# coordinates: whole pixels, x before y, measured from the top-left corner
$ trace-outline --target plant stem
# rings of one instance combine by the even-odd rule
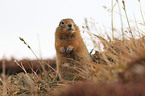
[[[118,0],[115,1],[118,3],[118,7],[120,18],[121,25],[121,29],[123,41],[124,43],[124,33],[123,29],[124,31],[123,27],[123,23],[121,11],[120,6]]]
[[[112,37],[114,41],[114,34],[113,21],[113,0],[112,0],[111,5],[112,8],[111,13],[111,20],[112,32]]]
[[[145,22],[142,10],[141,6],[141,2],[139,1],[140,6],[140,10],[143,21],[144,25],[145,23]]]
[[[131,30],[131,28],[127,14],[125,6],[125,4],[124,0],[122,0],[123,6],[123,8],[125,12],[125,14],[129,28],[129,32],[131,33],[132,38],[134,38],[133,34]]]

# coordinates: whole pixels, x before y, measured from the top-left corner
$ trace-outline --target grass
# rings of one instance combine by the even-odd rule
[[[2,73],[0,79],[0,95],[6,96],[7,95],[20,95],[24,96],[28,95],[43,96],[43,95],[52,96],[52,94],[56,96],[70,96],[70,94],[76,94],[72,96],[82,96],[82,93],[86,93],[83,96],[94,96],[109,96],[119,96],[128,95],[136,96],[140,95],[141,96],[145,95],[143,90],[145,90],[144,84],[145,78],[144,79],[145,73],[145,34],[143,30],[138,27],[137,21],[133,30],[130,28],[132,27],[130,24],[127,13],[124,0],[122,0],[123,7],[128,25],[128,30],[123,30],[123,22],[121,25],[122,39],[114,37],[113,11],[114,5],[112,0],[111,25],[112,36],[107,35],[107,39],[103,36],[91,33],[91,28],[88,23],[87,19],[85,19],[86,25],[82,27],[89,31],[88,33],[94,43],[94,46],[98,48],[92,56],[93,60],[98,64],[89,64],[86,71],[81,71],[79,75],[84,78],[85,78],[84,82],[77,80],[60,81],[56,73],[56,69],[52,68],[49,64],[39,60],[35,53],[22,37],[20,40],[24,42],[24,43],[32,52],[36,56],[37,62],[40,66],[40,72],[39,74],[31,67],[32,73],[28,73],[22,62],[14,61],[24,72],[13,75],[6,75],[5,72],[6,67],[5,64],[5,59],[2,60]],[[141,1],[139,0],[141,16],[142,16],[143,24],[145,23],[143,15],[143,11],[141,8]],[[120,9],[120,5],[118,0],[115,1]],[[121,10],[120,13],[120,19],[122,23],[122,22]],[[136,36],[136,30],[140,34]],[[79,85],[77,88],[75,84]],[[88,90],[93,90],[91,92]],[[102,48],[103,45],[103,50]],[[46,68],[47,65],[47,70]]]

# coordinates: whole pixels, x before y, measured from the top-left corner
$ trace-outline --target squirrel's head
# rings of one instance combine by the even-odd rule
[[[73,33],[79,30],[77,26],[72,19],[64,19],[60,21],[58,28],[63,32],[68,32]]]

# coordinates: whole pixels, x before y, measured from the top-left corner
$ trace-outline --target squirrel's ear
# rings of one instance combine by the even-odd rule
[[[76,25],[73,21],[74,27]]]

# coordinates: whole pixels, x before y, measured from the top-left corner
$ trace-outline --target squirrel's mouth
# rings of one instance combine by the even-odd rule
[[[73,29],[72,28],[68,28],[67,31],[73,31]]]

